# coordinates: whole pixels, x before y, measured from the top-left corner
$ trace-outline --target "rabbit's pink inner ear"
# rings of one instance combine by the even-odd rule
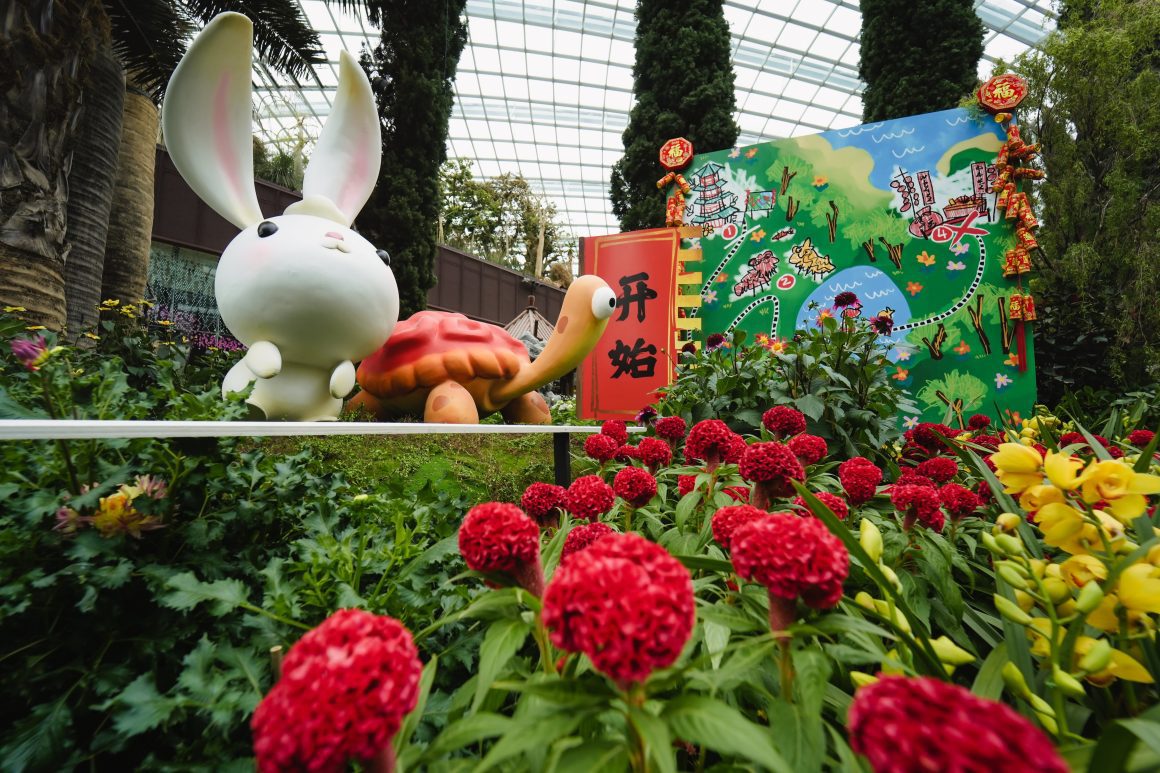
[[[248,199],[250,181],[240,178],[241,161],[236,147],[231,140],[232,134],[230,124],[232,102],[230,93],[231,73],[225,71],[220,77],[214,96],[213,112],[214,120],[214,138],[217,154],[231,195],[235,202],[242,203]]]
[[[378,137],[371,138],[363,126],[350,144],[351,152],[345,181],[341,188],[339,195],[338,208],[349,217],[351,222],[364,203],[366,192],[373,188],[373,180],[368,185],[368,177],[371,170],[371,166],[367,147],[378,147],[373,144],[379,141]]]

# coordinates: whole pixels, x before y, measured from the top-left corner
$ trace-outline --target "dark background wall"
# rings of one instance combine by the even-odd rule
[[[435,263],[437,283],[428,293],[428,307],[436,310],[460,312],[474,319],[504,326],[527,306],[529,295],[534,295],[537,308],[547,319],[555,321],[561,307],[564,292],[559,288],[448,247],[441,246]],[[181,178],[164,148],[157,147],[153,241],[220,255],[237,232],[235,227],[203,203]],[[259,180],[256,185],[259,204],[265,216],[280,215],[288,205],[301,198],[299,193]]]

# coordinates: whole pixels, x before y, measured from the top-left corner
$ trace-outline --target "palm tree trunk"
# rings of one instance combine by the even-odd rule
[[[67,330],[73,338],[94,326],[98,318],[107,235],[121,134],[124,93],[124,76],[121,66],[109,49],[98,52],[84,90],[84,105],[69,183],[67,239],[71,246],[64,268],[65,289],[67,305]]]
[[[0,13],[0,60],[20,65],[0,67],[0,305],[24,307],[27,321],[54,329],[63,328],[65,317],[63,266],[67,255],[66,214],[73,137],[78,123],[82,77],[97,46],[108,41],[108,28],[100,29],[104,14],[99,2],[91,0],[29,2],[9,4]]]
[[[155,155],[159,128],[159,112],[153,102],[133,81],[131,73],[127,78],[117,176],[110,215],[101,294],[104,299],[114,299],[134,304],[143,298],[147,277],[153,220]]]

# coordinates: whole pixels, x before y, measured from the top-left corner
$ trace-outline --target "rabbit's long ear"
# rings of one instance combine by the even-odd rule
[[[305,197],[320,196],[332,202],[346,219],[345,225],[350,225],[367,200],[376,183],[381,163],[381,132],[373,93],[367,76],[351,54],[344,50],[340,54],[340,79],[333,108],[315,148],[304,177],[303,192]]]
[[[254,190],[251,109],[251,59],[253,28],[250,19],[238,13],[224,13],[215,17],[194,40],[171,77],[162,109],[162,122],[166,147],[178,171],[198,196],[217,212],[239,228],[245,228],[263,219]]]

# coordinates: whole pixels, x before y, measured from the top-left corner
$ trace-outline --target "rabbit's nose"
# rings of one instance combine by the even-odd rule
[[[331,231],[325,233],[325,236],[331,238],[341,241],[344,241],[344,236],[337,232]]]
[[[325,233],[322,242],[322,246],[326,248],[335,249],[349,254],[351,248],[345,243],[343,234],[332,231]]]

